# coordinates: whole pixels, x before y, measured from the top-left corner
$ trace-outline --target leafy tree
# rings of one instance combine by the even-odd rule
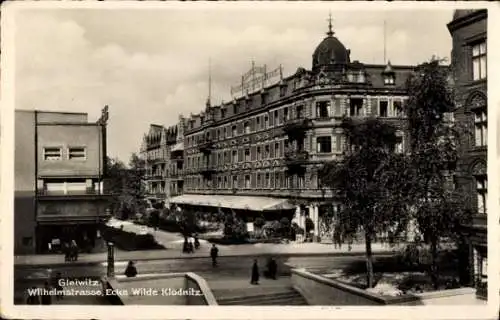
[[[114,159],[107,157],[106,162],[106,169],[107,167],[106,175],[104,179],[104,188],[106,192],[111,195],[110,204],[111,210],[114,215],[117,215],[121,206],[119,198],[123,191],[124,186],[126,177],[124,173],[126,167],[124,163],[117,159]],[[122,218],[121,215],[117,217]]]
[[[471,210],[468,200],[469,196],[462,190],[454,188],[452,181],[460,150],[460,136],[464,134],[464,128],[447,119],[447,115],[455,110],[453,92],[448,82],[449,69],[441,65],[439,60],[433,59],[429,62],[422,64],[414,75],[407,81],[407,87],[409,98],[405,106],[408,119],[408,128],[410,137],[411,173],[406,179],[411,182],[413,198],[413,213],[424,242],[430,245],[431,257],[431,268],[430,272],[434,287],[438,288],[439,281],[438,258],[439,245],[445,239],[457,239],[461,237],[460,228],[470,218]]]
[[[342,231],[343,236],[354,237],[358,231],[362,231],[365,239],[367,282],[367,287],[373,287],[374,283],[372,251],[372,243],[376,238],[377,234],[389,231],[395,235],[405,229],[407,221],[407,214],[405,198],[409,196],[405,180],[401,178],[408,166],[405,157],[394,153],[395,146],[398,141],[395,127],[376,119],[369,119],[362,121],[357,121],[350,119],[344,119],[342,126],[346,137],[347,147],[345,155],[342,160],[327,163],[320,172],[322,186],[329,188],[342,200],[343,205],[338,213],[336,227]],[[346,238],[342,237],[341,241]]]

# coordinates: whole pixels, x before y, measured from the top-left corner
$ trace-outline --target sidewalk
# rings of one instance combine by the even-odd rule
[[[335,248],[332,244],[310,243],[292,243],[290,244],[248,244],[238,245],[218,246],[220,258],[228,257],[247,256],[274,255],[299,256],[350,255],[363,255],[365,252],[365,244],[352,244],[352,251],[348,251],[346,245],[341,249]],[[155,250],[133,251],[130,252],[120,251],[115,252],[115,261],[125,261],[132,260],[136,261],[145,260],[184,259],[201,258],[205,258],[209,256],[210,246],[202,244],[202,247],[193,254],[182,253],[180,249],[170,250]],[[62,254],[46,255],[30,255],[14,256],[14,265],[31,265],[35,266],[52,265],[78,265],[93,264],[107,261],[107,253],[96,253],[92,254],[80,254],[77,262],[64,262],[64,257]],[[392,249],[385,245],[376,243],[372,245],[372,250],[374,254],[391,254],[398,248]]]

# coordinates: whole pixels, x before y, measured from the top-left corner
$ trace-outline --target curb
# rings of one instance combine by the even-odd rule
[[[312,253],[252,253],[232,254],[219,256],[218,259],[254,256],[264,257],[268,256],[293,257],[312,257],[329,256],[333,257],[338,256],[338,257],[349,256],[363,256],[366,254],[362,251],[360,252],[347,252],[319,253],[318,252]],[[78,265],[79,266],[89,266],[98,264],[107,261],[81,261],[61,263],[14,263],[14,267],[20,267],[33,268],[49,266],[54,267],[65,267]],[[135,261],[147,261],[170,260],[197,259],[207,259],[210,257],[208,256],[188,256],[166,257],[150,257],[127,259],[116,259],[115,262],[132,260]],[[371,253],[373,256],[388,255],[394,254],[397,250],[384,250]]]

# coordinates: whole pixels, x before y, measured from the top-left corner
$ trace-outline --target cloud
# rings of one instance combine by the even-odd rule
[[[230,86],[238,84],[241,75],[250,68],[251,61],[273,68],[283,64],[286,74],[291,74],[299,67],[311,68],[311,55],[324,36],[326,24],[321,18],[325,12],[313,11],[287,17],[281,12],[238,11],[190,12],[186,10],[180,12],[144,10],[49,10],[39,11],[31,10],[20,13],[16,18],[16,108],[89,112],[90,119],[97,119],[103,106],[110,105],[108,137],[109,153],[127,162],[130,153],[139,151],[142,138],[150,123],[175,124],[180,113],[187,115],[203,110],[208,93],[208,59],[212,59],[213,101],[230,100]],[[408,64],[426,60],[435,53],[446,57],[449,52],[449,38],[442,13],[432,20],[427,13],[397,14],[387,39],[389,57],[393,63]],[[339,12],[335,30],[338,37],[352,51],[351,58],[367,63],[381,63],[383,55],[383,32],[381,20],[370,12],[353,15]],[[434,21],[414,29],[411,24],[425,17]],[[427,35],[439,25],[442,31],[433,33],[434,38]],[[284,16],[277,20],[276,14]]]

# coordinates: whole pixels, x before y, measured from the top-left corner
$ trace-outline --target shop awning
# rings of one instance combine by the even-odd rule
[[[172,198],[168,201],[173,204],[183,204],[200,206],[204,206],[225,208],[258,211],[289,210],[296,207],[286,199],[267,197],[238,196],[212,195],[204,195],[186,194]]]

